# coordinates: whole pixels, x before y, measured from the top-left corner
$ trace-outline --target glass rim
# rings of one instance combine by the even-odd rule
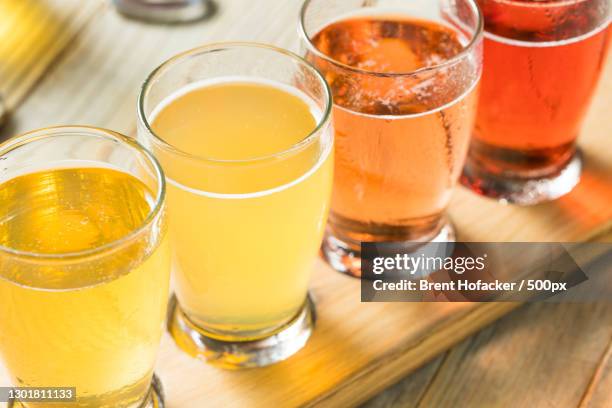
[[[37,129],[16,136],[0,144],[0,157],[22,146],[45,139],[68,135],[80,135],[88,137],[100,137],[128,145],[137,151],[154,169],[157,188],[154,204],[151,208],[147,216],[138,227],[121,237],[93,248],[62,253],[44,253],[20,250],[5,246],[0,244],[0,251],[22,258],[40,260],[73,261],[109,252],[135,239],[155,221],[163,208],[166,191],[166,183],[162,167],[151,152],[134,139],[114,131],[98,127],[76,125],[56,126]]]
[[[457,54],[451,58],[442,62],[429,66],[416,69],[411,71],[401,72],[382,72],[359,68],[346,64],[335,59],[320,51],[313,43],[311,37],[306,31],[305,22],[306,14],[309,7],[314,0],[305,0],[300,11],[298,30],[299,34],[309,51],[322,59],[343,69],[359,74],[376,76],[381,77],[396,78],[416,75],[441,69],[453,65],[463,58],[467,57],[481,40],[484,34],[484,17],[480,8],[475,0],[468,0],[472,10],[477,17],[477,23],[474,35],[463,49]]]
[[[272,45],[254,42],[241,42],[230,41],[209,43],[177,54],[163,62],[149,74],[142,86],[138,99],[138,120],[143,125],[153,141],[172,153],[192,160],[220,164],[249,164],[283,157],[311,144],[319,135],[325,131],[325,127],[330,123],[333,104],[332,93],[329,85],[321,73],[302,57],[291,51]],[[196,55],[204,54],[221,51],[227,49],[240,49],[240,48],[265,50],[277,53],[289,58],[308,69],[318,80],[322,87],[324,93],[325,105],[314,129],[305,137],[284,150],[261,156],[244,159],[232,160],[207,157],[190,153],[180,149],[169,143],[153,131],[144,107],[146,98],[157,77],[165,69]]]

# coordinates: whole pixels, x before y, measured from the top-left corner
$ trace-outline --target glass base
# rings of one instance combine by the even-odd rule
[[[157,376],[153,375],[151,386],[149,391],[145,399],[139,407],[140,408],[165,408],[163,390],[161,382]],[[27,408],[22,402],[16,401],[9,401],[7,408]],[[59,401],[52,404],[57,405],[58,407],[63,406]],[[73,404],[69,403],[66,405],[70,406]],[[79,403],[73,403],[76,405]],[[96,406],[96,404],[90,406]]]
[[[260,367],[270,365],[285,360],[302,349],[311,335],[315,324],[316,316],[314,303],[309,295],[304,305],[294,318],[269,336],[261,339],[241,342],[235,342],[219,340],[189,320],[174,297],[171,301],[168,329],[178,347],[188,354],[215,366],[227,369],[236,369]]]
[[[214,13],[215,7],[215,3],[210,0],[174,0],[170,1],[148,0],[113,0],[119,12],[127,17],[153,23],[169,24],[188,23],[210,17]]]
[[[580,180],[583,165],[581,153],[578,149],[571,160],[562,168],[550,176],[535,178],[508,177],[504,175],[493,174],[481,168],[472,161],[468,161],[464,169],[461,181],[464,186],[481,195],[496,199],[503,203],[509,203],[527,206],[555,200],[571,192]]]
[[[324,259],[337,271],[357,278],[361,278],[361,242],[354,241],[347,238],[342,239],[333,235],[332,231],[328,227],[322,246],[322,251]],[[445,218],[440,225],[439,232],[429,239],[420,241],[415,239],[404,241],[404,247],[414,247],[417,242],[454,242],[456,237],[453,225]]]

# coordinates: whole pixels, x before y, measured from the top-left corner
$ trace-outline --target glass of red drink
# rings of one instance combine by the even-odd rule
[[[528,205],[556,199],[572,190],[579,181],[582,166],[581,157],[576,147],[576,140],[606,59],[610,34],[610,0],[478,0],[485,18],[484,65],[476,127],[462,182],[476,192],[507,202]]]
[[[475,0],[307,0],[303,6],[300,25],[306,58],[325,76],[334,96],[335,162],[334,189],[329,223],[323,249],[324,256],[335,269],[357,276],[361,275],[360,242],[395,242],[409,247],[432,241],[453,241],[455,232],[444,214],[464,164],[475,118],[478,85],[481,74],[482,19]]]

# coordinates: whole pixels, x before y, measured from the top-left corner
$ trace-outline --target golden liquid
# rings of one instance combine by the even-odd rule
[[[172,241],[179,303],[192,321],[212,334],[225,339],[244,339],[264,336],[292,318],[304,303],[311,270],[319,248],[327,215],[332,181],[332,165],[331,146],[324,146],[317,140],[307,146],[284,156],[245,163],[225,163],[177,157],[160,148],[155,152],[162,163],[169,181],[168,198],[170,233]],[[153,122],[154,131],[170,144],[188,153],[218,160],[244,160],[273,154],[287,149],[306,138],[315,129],[316,121],[308,104],[299,97],[276,87],[257,83],[226,82],[197,88],[176,97],[160,109]]]
[[[0,352],[16,386],[29,387],[76,387],[77,403],[26,403],[26,407],[137,407],[148,391],[163,325],[167,300],[170,256],[167,245],[148,234],[135,238],[109,252],[89,257],[32,260],[0,252]],[[150,212],[154,198],[148,188],[134,177],[114,170],[98,168],[48,170],[20,176],[0,184],[0,245],[13,249],[41,254],[57,255],[96,248],[124,237],[142,225]]]

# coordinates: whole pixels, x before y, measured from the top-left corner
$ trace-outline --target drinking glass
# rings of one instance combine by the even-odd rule
[[[478,0],[485,18],[485,37],[484,44],[485,62],[474,137],[462,182],[476,192],[505,202],[529,205],[556,199],[571,191],[580,180],[582,164],[576,141],[606,59],[610,36],[610,2],[606,0],[553,0],[544,2],[509,0]]]
[[[169,289],[170,255],[165,238],[165,184],[161,169],[151,154],[130,138],[107,130],[83,127],[55,127],[31,132],[0,145],[0,311],[0,355],[16,387],[75,387],[76,397],[73,401],[22,401],[13,403],[21,407],[104,407],[128,408],[161,406],[159,382],[151,380],[159,344],[164,327]]]
[[[444,214],[464,163],[475,115],[478,85],[481,73],[481,47],[482,19],[474,0],[307,0],[302,7],[300,27],[306,59],[322,72],[331,87],[334,98],[334,122],[336,141],[335,178],[329,225],[323,246],[324,256],[335,269],[357,276],[361,275],[360,243],[393,241],[409,247],[415,242],[453,241],[455,232]]]
[[[307,298],[308,283],[321,241],[331,192],[333,161],[330,91],[321,75],[303,59],[287,51],[270,46],[250,43],[210,44],[178,55],[158,67],[146,81],[139,99],[139,136],[150,146],[165,170],[168,183],[169,221],[176,281],[176,304],[170,321],[170,331],[177,344],[188,353],[225,368],[262,366],[285,359],[299,350],[309,337],[313,326],[312,304]]]

